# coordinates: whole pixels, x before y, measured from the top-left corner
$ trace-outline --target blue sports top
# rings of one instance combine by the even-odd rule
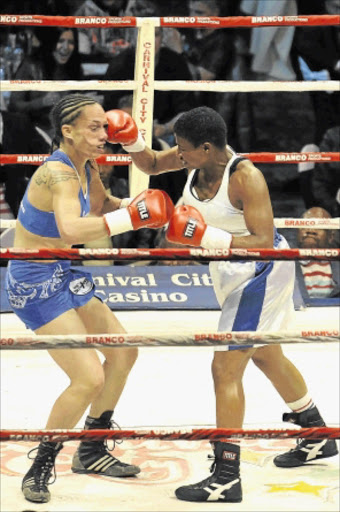
[[[29,187],[28,185],[25,194],[21,202],[18,215],[18,219],[25,229],[34,234],[41,236],[55,238],[60,238],[60,234],[56,222],[54,212],[46,212],[38,209],[31,204],[28,199],[28,191]],[[87,182],[86,195],[85,197],[81,186],[79,193],[79,199],[81,207],[81,217],[86,216],[90,210],[90,201],[89,192],[91,177],[89,165],[87,163],[85,167]],[[71,167],[76,170],[74,165],[66,153],[58,149],[51,154],[45,161],[59,161]]]

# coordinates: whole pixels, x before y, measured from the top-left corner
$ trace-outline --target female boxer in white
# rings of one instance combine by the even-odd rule
[[[183,205],[176,207],[167,231],[167,237],[170,242],[207,248],[285,248],[289,245],[274,228],[272,207],[266,182],[261,172],[250,161],[240,157],[227,145],[227,131],[225,123],[218,113],[208,107],[200,107],[182,114],[175,124],[176,147],[158,152],[147,148],[141,136],[136,137],[135,143],[125,147],[138,167],[149,175],[184,168],[191,170],[183,194]],[[218,330],[251,331],[289,329],[293,311],[294,262],[230,262],[211,262],[210,269],[217,298],[222,310]],[[212,368],[216,397],[217,428],[242,428],[245,407],[242,380],[244,371],[250,358],[265,374],[293,412],[284,415],[285,420],[294,422],[304,427],[324,426],[324,422],[309,395],[303,377],[297,369],[284,355],[278,344],[259,348],[236,346],[215,353]],[[214,445],[215,459],[210,477],[196,484],[184,486],[176,490],[176,496],[180,499],[190,501],[214,501],[237,502],[243,500],[240,476],[240,448],[236,443],[218,442]],[[303,440],[291,451],[276,457],[274,461],[277,466],[284,467],[300,466],[309,461],[337,454],[336,442],[332,440],[314,441]],[[134,120],[127,118],[126,124],[134,125]],[[118,135],[111,142],[121,142]]]
[[[87,96],[77,94],[63,97],[52,111],[55,133],[54,142],[55,150],[33,175],[21,204],[17,225],[14,246],[25,248],[63,248],[97,239],[108,234],[113,235],[143,227],[160,227],[167,223],[173,208],[170,198],[162,191],[148,190],[133,200],[128,198],[123,200],[107,195],[100,179],[98,167],[93,159],[104,153],[104,145],[108,138],[108,123],[102,106]],[[71,261],[33,262],[17,261],[9,263],[6,279],[8,298],[14,311],[27,327],[40,335],[51,334],[122,333],[124,329],[110,309],[95,296],[95,289],[91,274],[72,269]],[[113,410],[122,392],[129,373],[137,357],[137,350],[130,348],[113,350],[102,348],[105,359],[103,366],[95,350],[64,349],[50,350],[50,355],[70,379],[70,385],[55,402],[46,425],[47,429],[73,429],[91,403],[90,412],[85,424],[86,429],[99,429],[110,428]],[[126,464],[111,455],[103,442],[82,442],[73,458],[72,471],[80,473],[93,473],[116,477],[133,476],[141,471],[137,466]],[[35,461],[23,480],[22,488],[25,499],[35,502],[47,502],[50,498],[48,486],[56,455],[61,450],[61,443],[44,442],[39,445]],[[137,131],[126,134],[122,128],[120,136],[125,143],[136,137]],[[140,216],[142,210],[148,211],[148,216]],[[117,129],[110,124],[110,131]]]

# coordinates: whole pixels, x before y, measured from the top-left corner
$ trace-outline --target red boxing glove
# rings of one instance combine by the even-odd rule
[[[167,240],[173,243],[178,243],[186,245],[190,245],[199,247],[201,244],[202,238],[207,227],[201,214],[197,209],[191,206],[187,206],[183,205],[176,208],[170,220],[166,236]]]
[[[106,112],[106,116],[108,124],[107,132],[108,134],[108,141],[111,143],[119,143],[123,145],[127,145],[132,144],[137,141],[138,135],[138,129],[135,122],[131,116],[127,112],[117,109]]]
[[[203,217],[197,209],[191,206],[180,206],[175,209],[170,221],[166,236],[170,242],[210,249],[227,249],[230,247],[232,240],[232,235],[228,232],[221,229],[206,225]]]
[[[139,194],[128,206],[108,213],[103,216],[105,224],[110,235],[112,236],[132,230],[136,230],[142,228],[159,228],[167,224],[174,210],[174,206],[170,198],[167,193],[161,190],[153,189],[149,189]]]
[[[127,207],[130,214],[133,229],[139,229],[145,227],[157,229],[168,223],[171,216],[173,214],[174,208],[173,202],[165,191],[154,189],[149,189],[139,194]]]

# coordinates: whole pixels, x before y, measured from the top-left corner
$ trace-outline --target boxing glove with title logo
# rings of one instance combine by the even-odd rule
[[[229,248],[232,240],[232,235],[224,230],[210,226],[206,224],[202,215],[197,209],[191,206],[182,205],[176,208],[170,219],[166,235],[167,240],[173,243],[188,245],[210,249],[219,248]]]
[[[108,232],[112,236],[132,230],[137,230],[141,228],[150,228],[157,229],[167,224],[174,210],[173,202],[165,191],[154,189],[149,189],[144,191],[131,201],[131,202],[125,209],[124,207],[108,213],[103,216]]]

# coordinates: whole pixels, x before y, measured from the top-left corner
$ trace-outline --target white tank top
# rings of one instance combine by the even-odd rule
[[[213,198],[206,200],[199,200],[192,183],[198,171],[197,169],[192,171],[189,175],[183,191],[183,204],[192,206],[199,210],[203,217],[207,225],[222,229],[236,236],[244,236],[249,235],[244,218],[243,211],[236,208],[231,204],[228,193],[228,189],[230,172],[234,162],[240,157],[228,145],[228,149],[234,154],[227,164],[224,173],[220,186],[216,194]]]

